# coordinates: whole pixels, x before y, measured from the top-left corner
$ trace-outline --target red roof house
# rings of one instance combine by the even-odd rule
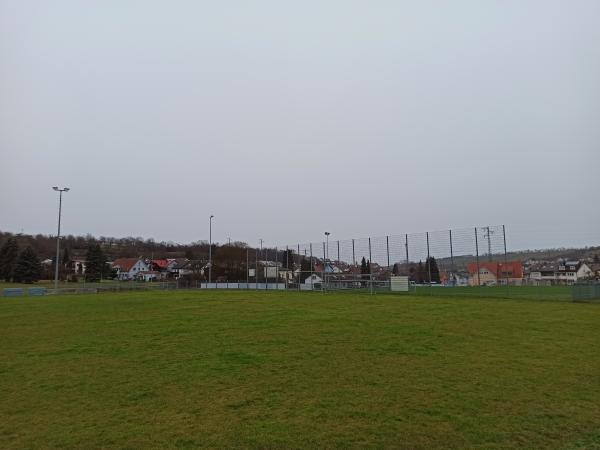
[[[469,273],[469,285],[509,284],[521,284],[523,277],[523,267],[522,263],[517,261],[504,263],[498,262],[493,262],[483,261],[479,263],[479,275],[478,272],[478,264],[474,262],[468,264],[467,269]]]

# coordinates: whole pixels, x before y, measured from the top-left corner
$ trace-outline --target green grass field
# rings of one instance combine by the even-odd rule
[[[104,280],[100,282],[72,282],[60,281],[58,285],[59,288],[75,288],[96,287],[100,287],[124,285],[144,285],[144,282],[136,282],[109,280]],[[7,288],[22,288],[26,289],[32,287],[39,287],[53,289],[54,287],[54,280],[41,280],[35,283],[17,283],[0,281],[0,290]],[[159,282],[149,283],[147,285],[155,284]]]
[[[472,287],[466,286],[447,287],[441,286],[419,286],[413,287],[414,290],[413,295],[426,296],[451,297],[456,297],[463,298],[467,297],[478,298],[496,298],[523,299],[549,301],[571,301],[572,297],[572,286],[555,286],[476,286]]]
[[[525,448],[600,449],[600,305],[520,300],[350,294],[181,291],[0,299],[0,449],[25,448],[175,448],[186,449],[199,448]]]
[[[479,298],[507,298],[552,301],[572,301],[572,286],[478,286],[474,287],[464,286],[451,287],[437,286],[411,286],[410,295],[420,296],[453,297],[464,298],[468,297]],[[162,283],[158,281],[145,283],[139,282],[108,280],[92,283],[79,282],[75,283],[59,282],[59,288],[75,289],[86,288],[106,288],[111,287],[149,289],[159,289]],[[50,280],[44,280],[33,284],[11,283],[0,281],[0,296],[4,288],[20,287],[25,291],[31,287],[40,287],[54,289],[54,282]],[[388,293],[389,287],[377,289],[379,293]],[[369,293],[369,288],[363,288],[362,293]]]

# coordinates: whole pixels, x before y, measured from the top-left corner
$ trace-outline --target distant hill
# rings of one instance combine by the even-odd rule
[[[577,248],[565,248],[545,249],[527,250],[508,252],[506,258],[506,262],[519,261],[524,263],[528,261],[555,261],[559,259],[574,260],[582,260],[593,261],[595,258],[600,259],[600,246],[595,247]],[[455,270],[465,271],[468,263],[476,261],[476,255],[468,255],[464,256],[455,256],[453,260]],[[438,263],[442,269],[447,270],[451,268],[452,262],[450,258],[440,258]],[[504,254],[494,254],[492,260],[494,261],[503,262],[505,258]],[[479,261],[488,261],[488,255],[479,255]]]
[[[559,259],[578,260],[593,260],[596,256],[600,259],[600,246],[595,247],[575,248],[563,248],[539,250],[526,250],[515,252],[511,252],[507,254],[508,260],[518,260],[523,261],[530,260],[534,260],[538,261],[543,260],[555,260]]]

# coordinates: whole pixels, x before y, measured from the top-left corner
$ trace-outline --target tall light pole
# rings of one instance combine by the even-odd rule
[[[327,231],[324,233],[326,237],[326,258],[329,259],[329,246],[328,242],[329,236],[331,233]]]
[[[214,215],[211,215],[209,219],[209,277],[208,282],[211,283],[212,275],[212,220],[214,217]]]
[[[54,285],[56,290],[58,287],[59,268],[60,260],[60,234],[61,220],[62,200],[62,196],[63,192],[67,192],[70,190],[68,187],[60,188],[54,185],[53,190],[59,192],[59,202],[58,223],[57,242],[56,246],[57,250],[56,250],[55,273],[55,281]]]

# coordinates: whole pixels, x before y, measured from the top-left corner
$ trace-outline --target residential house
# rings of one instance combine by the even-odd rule
[[[478,264],[474,262],[467,265],[467,270],[469,274],[468,284],[471,286],[486,286],[504,284],[517,285],[521,285],[523,281],[523,266],[521,262],[510,262],[506,263],[494,262],[481,262]]]
[[[329,262],[325,263],[325,273],[330,274],[338,274],[342,272],[342,271],[338,266],[331,263],[332,262]]]
[[[291,282],[290,283],[294,281],[294,273],[291,269],[281,268],[280,268],[278,272],[279,279],[284,281]]]
[[[528,269],[527,277],[527,283],[534,285],[551,285],[555,283],[555,273],[556,267],[549,265],[541,265],[543,266],[532,267]]]
[[[163,272],[155,271],[141,271],[136,274],[135,279],[138,280],[148,282],[152,281],[156,281],[162,279],[164,274]]]
[[[72,269],[75,274],[84,274],[86,269],[86,259],[87,258],[79,256],[81,257],[75,257],[71,258],[71,264]]]
[[[590,267],[585,263],[578,261],[565,261],[563,262],[559,262],[558,269],[555,273],[556,284],[562,284],[571,285],[579,280],[591,278],[593,273]]]
[[[578,261],[567,261],[561,260],[555,265],[544,265],[536,267],[530,267],[527,279],[530,284],[539,285],[571,285],[583,279],[589,279],[594,277],[594,270],[586,263]]]
[[[148,272],[150,268],[148,264],[141,258],[122,258],[116,259],[113,263],[113,268],[117,270],[117,278],[120,280],[132,280],[137,279],[140,272]]]
[[[315,287],[316,289],[318,285],[319,289],[323,280],[318,275],[313,273],[313,274],[306,278],[304,282],[305,285],[309,285]]]
[[[208,262],[205,260],[189,260],[180,260],[171,268],[171,272],[176,280],[177,279],[188,276],[200,277],[205,276],[208,272]]]
[[[452,272],[440,271],[440,281],[442,285],[453,286],[464,286],[468,285],[469,278],[463,274],[456,272]]]
[[[178,278],[179,274],[179,269],[189,260],[186,258],[178,258],[174,259],[168,259],[169,262],[168,267],[168,278],[172,278],[174,279]]]
[[[174,259],[166,259],[151,259],[148,263],[152,272],[158,272],[157,278],[160,279],[173,278],[173,268],[178,264],[178,260]]]
[[[600,263],[593,263],[590,268],[591,268],[593,274],[592,276],[596,279],[600,279]]]

